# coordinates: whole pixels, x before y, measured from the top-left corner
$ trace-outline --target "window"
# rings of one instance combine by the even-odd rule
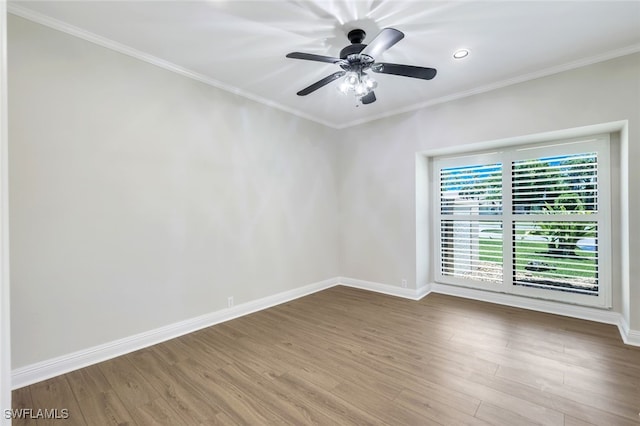
[[[578,140],[560,141],[503,149],[499,151],[435,159],[436,228],[437,244],[436,281],[447,283],[586,305],[605,307],[610,306],[609,141],[608,134]]]

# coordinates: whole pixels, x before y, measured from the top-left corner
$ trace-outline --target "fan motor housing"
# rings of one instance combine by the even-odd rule
[[[366,32],[361,29],[356,29],[349,31],[347,37],[352,44],[342,49],[340,53],[340,58],[345,60],[348,55],[360,53],[367,45],[362,43],[366,36]]]
[[[346,59],[348,55],[355,54],[359,54],[367,45],[365,44],[358,43],[347,46],[341,50],[340,54],[340,58],[342,59]]]

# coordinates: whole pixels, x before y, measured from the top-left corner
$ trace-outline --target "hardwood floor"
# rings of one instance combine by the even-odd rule
[[[149,425],[270,424],[327,424],[452,425],[456,424],[499,425],[640,425],[640,349],[623,345],[616,327],[442,295],[432,294],[417,302],[344,287],[334,288],[33,385],[13,391],[14,408],[68,408],[69,418],[65,420],[43,421],[14,420],[14,424],[104,425],[113,424]]]

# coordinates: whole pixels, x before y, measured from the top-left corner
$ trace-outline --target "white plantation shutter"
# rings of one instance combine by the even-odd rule
[[[594,295],[598,295],[598,258],[597,235],[598,230],[596,222],[515,222],[515,238],[521,240],[514,250],[514,284],[518,285],[566,291]],[[566,249],[549,250],[549,244],[545,238],[536,239],[525,237],[531,230],[539,228],[542,224],[552,233],[561,233],[568,242]],[[595,236],[582,244],[588,249],[583,250],[584,254],[571,254],[576,252],[570,247],[583,242],[582,231],[575,231],[583,228],[588,229],[590,235]]]
[[[546,212],[561,214],[565,209],[567,212],[574,211],[579,207],[583,207],[585,211],[597,211],[597,178],[598,160],[596,152],[529,159],[516,161],[512,163],[513,195],[514,213],[520,213],[539,212],[545,209],[545,203],[554,202],[558,209],[550,209]],[[566,197],[567,194],[576,194],[573,198]]]
[[[488,284],[501,282],[503,278],[503,271],[501,231],[501,220],[492,220],[496,216],[500,216],[502,212],[502,163],[495,161],[469,164],[469,158],[449,160],[450,166],[439,167],[440,254],[440,275],[456,281],[465,280],[474,280],[484,282]],[[488,242],[481,239],[481,235],[497,237]],[[489,155],[485,159],[492,160],[493,156]]]
[[[437,258],[436,281],[595,306],[608,306],[610,302],[609,264],[610,238],[609,234],[608,155],[608,134],[586,139],[553,142],[507,149],[497,152],[435,159],[437,206],[435,227],[439,239],[436,245]]]
[[[585,152],[576,154],[518,160],[512,162],[512,184],[514,223],[514,284],[518,285],[574,292],[598,296],[598,222],[593,220],[598,211],[598,152]]]
[[[501,229],[501,223],[496,221],[473,221],[448,219],[441,221],[441,274],[451,276],[466,277],[489,282],[502,282],[503,275],[502,262],[503,252],[501,239],[496,240],[497,244],[481,251],[478,234],[487,230]]]
[[[441,210],[444,212],[452,207],[455,214],[479,214],[481,209],[490,209],[501,210],[502,204],[502,167],[501,163],[448,168],[440,170],[441,193]],[[447,204],[455,200],[455,204]]]

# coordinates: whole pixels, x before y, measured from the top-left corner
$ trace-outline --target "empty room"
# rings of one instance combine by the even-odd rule
[[[0,1],[0,404],[2,425],[308,425],[640,425],[640,150],[640,1],[449,1],[331,0]]]

